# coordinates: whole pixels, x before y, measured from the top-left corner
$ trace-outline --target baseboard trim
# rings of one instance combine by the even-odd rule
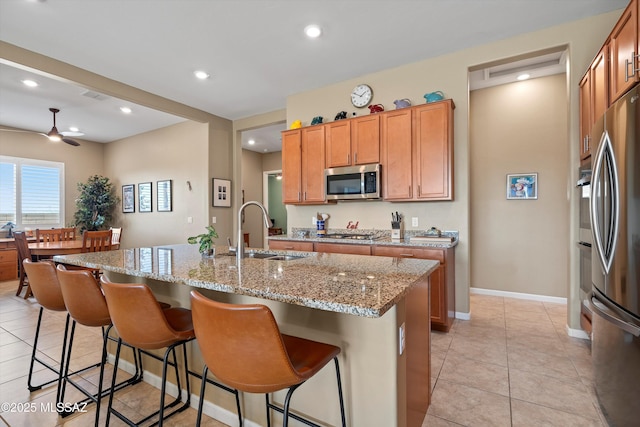
[[[238,426],[238,415],[234,412],[228,410],[205,400],[203,404],[203,413],[229,426]],[[159,389],[161,388],[161,377],[145,370],[143,376],[143,381]],[[120,360],[118,366],[121,369],[131,374],[135,373],[135,364],[124,360]],[[167,394],[176,397],[178,394],[178,389],[176,385],[169,382],[166,387]],[[199,402],[199,394],[192,393],[190,407],[197,410]],[[262,427],[258,424],[245,418],[243,421],[243,426],[250,427]],[[109,353],[109,362],[113,364],[115,360],[115,356]]]
[[[575,338],[590,340],[589,336],[584,330],[580,329],[574,329],[567,326],[566,325],[566,330],[568,335]]]
[[[469,312],[455,312],[455,317],[456,319],[465,320],[470,320],[471,318],[471,313]]]
[[[486,289],[471,287],[469,293],[474,294],[496,296],[528,300],[546,302],[562,304],[567,304],[567,298],[524,293]]]

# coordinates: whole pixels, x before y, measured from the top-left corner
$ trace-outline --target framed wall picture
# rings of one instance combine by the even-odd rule
[[[231,207],[231,180],[212,178],[212,191],[213,207]]]
[[[138,200],[139,212],[152,212],[152,182],[147,182],[143,183],[138,183]]]
[[[538,198],[538,173],[524,173],[522,174],[507,174],[507,180],[506,187],[507,199],[512,200],[534,200]]]
[[[172,180],[163,180],[157,182],[157,212],[168,212],[172,211]]]
[[[122,185],[122,213],[131,213],[135,212],[135,184]]]

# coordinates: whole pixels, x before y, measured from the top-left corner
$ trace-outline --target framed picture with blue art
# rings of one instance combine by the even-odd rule
[[[538,198],[538,173],[523,173],[521,174],[507,174],[507,184],[506,189],[507,195],[507,199],[512,200],[534,200]]]

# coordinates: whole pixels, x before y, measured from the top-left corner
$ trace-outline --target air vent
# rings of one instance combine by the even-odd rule
[[[88,90],[84,92],[83,91],[82,96],[88,97],[99,101],[103,101],[109,99],[109,98],[110,97],[94,91]]]

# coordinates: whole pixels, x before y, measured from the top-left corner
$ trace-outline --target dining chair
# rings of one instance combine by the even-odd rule
[[[82,253],[91,252],[110,251],[112,244],[112,230],[88,231],[89,230],[83,232],[83,240]]]
[[[271,410],[275,410],[284,415],[283,427],[288,427],[289,417],[311,426],[321,427],[315,423],[289,411],[291,396],[296,389],[317,373],[328,363],[334,359],[335,365],[342,426],[346,426],[345,413],[338,358],[341,348],[332,345],[297,337],[281,334],[270,308],[261,304],[230,304],[210,300],[195,290],[190,292],[193,324],[197,341],[205,364],[203,372],[196,425],[200,426],[208,370],[223,383],[240,391],[254,393],[264,393],[266,398],[267,426],[271,426],[270,417]],[[288,389],[283,407],[270,402],[269,393]]]
[[[76,239],[76,228],[74,227],[64,227],[66,228],[61,228],[61,239],[59,240],[66,241],[71,241]]]
[[[62,228],[42,229],[37,228],[35,231],[36,235],[36,241],[48,242],[59,241],[63,240],[62,237]]]
[[[14,240],[18,252],[19,262],[19,270],[20,275],[16,296],[19,296],[23,288],[27,288],[23,299],[28,299],[32,294],[32,293],[28,278],[23,265],[23,260],[27,259],[32,260],[31,252],[28,246],[28,243],[25,232],[14,232]]]
[[[112,246],[116,246],[119,247],[121,241],[122,231],[122,227],[109,227],[112,232]]]

